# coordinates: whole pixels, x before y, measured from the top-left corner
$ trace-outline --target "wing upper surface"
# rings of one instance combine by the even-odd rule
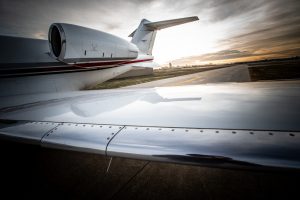
[[[84,91],[61,95],[56,94],[50,95],[26,98],[22,96],[17,96],[10,99],[0,99],[0,108],[0,119],[59,122],[107,124],[142,126],[197,128],[230,129],[246,129],[265,130],[300,131],[300,86],[298,82],[291,82],[287,83],[283,82],[275,83],[265,83],[247,83],[213,84],[188,86],[142,89],[126,89],[95,91]]]

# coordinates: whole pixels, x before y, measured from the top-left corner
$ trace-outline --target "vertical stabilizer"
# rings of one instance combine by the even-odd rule
[[[148,55],[151,55],[156,35],[157,30],[158,30],[178,25],[198,20],[200,19],[197,16],[191,17],[177,19],[161,21],[157,22],[150,22],[149,20],[143,19],[140,24],[138,28],[132,33],[128,36],[132,38],[131,42],[135,44],[139,49],[142,52]]]

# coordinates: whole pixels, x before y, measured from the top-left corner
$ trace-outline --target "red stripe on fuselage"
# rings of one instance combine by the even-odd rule
[[[41,68],[36,67],[32,68],[28,67],[24,68],[14,68],[2,70],[0,69],[0,77],[11,77],[22,76],[43,75],[57,73],[67,73],[80,72],[94,70],[99,70],[121,66],[127,64],[137,63],[149,61],[154,60],[152,59],[142,59],[138,60],[131,60],[107,61],[88,63],[68,64],[60,66],[44,66]]]

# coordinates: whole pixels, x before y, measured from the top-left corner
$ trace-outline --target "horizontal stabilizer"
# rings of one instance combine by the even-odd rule
[[[200,19],[196,16],[192,16],[194,17],[178,18],[180,19],[167,20],[155,22],[150,22],[143,24],[150,30],[159,30],[170,27],[186,23],[199,20]]]

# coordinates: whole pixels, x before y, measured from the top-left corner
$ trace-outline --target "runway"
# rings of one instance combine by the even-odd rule
[[[226,82],[247,82],[251,81],[248,69],[248,65],[234,65],[234,66],[218,69],[192,74],[165,79],[149,82],[130,86],[124,87],[122,88],[142,88],[161,87],[172,86],[191,85],[211,83]]]

